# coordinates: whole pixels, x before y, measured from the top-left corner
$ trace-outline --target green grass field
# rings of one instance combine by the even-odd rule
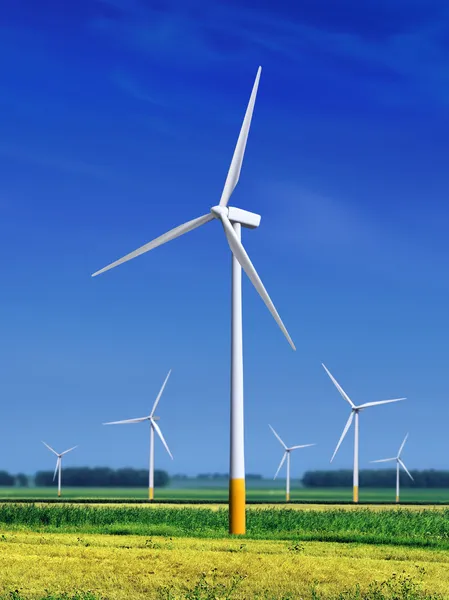
[[[190,501],[199,502],[206,501],[227,502],[227,487],[221,487],[211,488],[201,487],[196,489],[166,488],[156,489],[155,496],[156,500],[171,501]],[[115,499],[120,500],[147,499],[147,488],[121,488],[117,489],[109,488],[63,488],[63,498],[70,499]],[[335,488],[317,489],[310,489],[301,488],[292,490],[291,497],[292,501],[315,502],[350,502],[352,498],[352,490]],[[404,488],[401,492],[401,501],[411,503],[449,503],[449,489],[424,489]],[[49,499],[58,497],[56,488],[6,488],[0,488],[0,499]],[[247,493],[247,500],[270,503],[285,501],[284,489],[248,488]],[[360,488],[360,501],[368,503],[377,502],[395,502],[395,489],[366,489]]]

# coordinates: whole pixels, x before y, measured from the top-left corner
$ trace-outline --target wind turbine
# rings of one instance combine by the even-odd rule
[[[396,461],[396,502],[399,503],[400,493],[400,466],[402,466],[405,471],[412,481],[414,480],[404,463],[401,459],[401,454],[402,452],[409,434],[407,433],[399,449],[397,456],[393,458],[383,459],[371,461],[371,463],[376,463],[391,462]]]
[[[351,405],[351,412],[339,441],[330,462],[332,462],[339,448],[351,425],[353,420],[355,421],[354,434],[354,456],[353,479],[353,502],[357,503],[359,500],[358,487],[359,489],[359,413],[366,408],[405,400],[407,398],[400,398],[366,403],[359,405],[355,405],[343,389],[322,362],[322,365],[342,397]]]
[[[149,462],[149,500],[154,500],[154,432],[156,432],[170,457],[173,461],[173,457],[165,440],[160,428],[156,422],[160,419],[154,415],[157,407],[170,375],[171,373],[171,369],[167,375],[165,380],[157,396],[152,409],[150,415],[144,417],[105,423],[103,425],[130,424],[138,423],[148,421],[150,425],[150,439]]]
[[[276,478],[286,459],[287,459],[287,465],[286,488],[286,502],[290,502],[290,456],[292,451],[298,449],[313,446],[317,444],[295,445],[297,446],[287,447],[286,445],[271,425],[269,426],[273,433],[282,445],[285,450],[281,461],[274,477],[275,480]]]
[[[53,480],[54,481],[56,477],[56,474],[58,474],[58,497],[62,496],[61,495],[61,486],[62,464],[62,456],[73,450],[79,446],[72,447],[61,453],[57,453],[53,448],[43,441],[41,442],[52,452],[57,456],[56,466],[55,468]]]
[[[243,367],[242,320],[242,268],[246,273],[293,349],[296,350],[293,342],[259,276],[241,242],[241,226],[253,229],[259,227],[261,216],[235,207],[228,207],[228,203],[239,179],[261,73],[261,67],[259,67],[232,160],[219,203],[211,208],[209,213],[194,219],[173,229],[93,274],[95,276],[132,259],[215,219],[221,222],[232,253],[232,291],[231,314],[231,389],[230,454],[229,509],[229,530],[231,534],[244,534],[246,529],[245,518],[245,485],[244,440]]]

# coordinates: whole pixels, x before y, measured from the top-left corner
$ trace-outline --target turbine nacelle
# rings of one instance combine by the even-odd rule
[[[233,223],[240,223],[244,227],[251,229],[255,229],[260,225],[261,217],[260,215],[235,207],[229,207],[217,205],[211,208],[212,215],[217,219],[221,220],[224,215]]]

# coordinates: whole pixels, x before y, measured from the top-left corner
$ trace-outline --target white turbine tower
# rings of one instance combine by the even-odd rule
[[[396,502],[399,503],[400,497],[400,466],[402,466],[405,471],[412,481],[414,480],[401,458],[401,454],[402,452],[409,434],[407,433],[399,449],[397,456],[393,458],[383,459],[371,461],[371,463],[396,462]]]
[[[297,446],[287,447],[286,445],[271,425],[268,425],[285,450],[281,461],[274,477],[275,480],[276,478],[286,459],[287,459],[287,464],[286,487],[286,502],[290,502],[290,460],[291,452],[297,449],[309,447],[316,445],[317,444],[295,445]]]
[[[259,67],[239,136],[219,204],[212,207],[209,213],[188,222],[173,229],[93,274],[95,276],[134,258],[207,223],[214,220],[221,222],[232,254],[232,297],[231,320],[231,391],[230,456],[229,513],[229,531],[233,534],[244,534],[246,529],[245,518],[245,485],[244,440],[243,365],[242,336],[242,268],[246,273],[293,349],[295,349],[293,342],[261,280],[241,242],[241,225],[251,229],[259,227],[261,216],[235,207],[228,207],[229,200],[238,182],[258,88],[261,71]]]
[[[407,398],[400,398],[366,403],[359,405],[355,405],[329,371],[323,363],[323,367],[341,395],[351,406],[351,412],[342,434],[330,462],[332,462],[339,448],[351,425],[353,420],[355,421],[354,434],[354,456],[353,479],[353,502],[358,502],[359,498],[358,490],[359,486],[359,413],[366,408],[405,400]]]
[[[156,432],[170,457],[173,461],[173,457],[165,440],[161,430],[156,421],[158,421],[159,417],[154,416],[157,407],[168,380],[171,373],[171,370],[170,370],[157,396],[152,409],[150,415],[144,417],[105,423],[102,425],[131,424],[148,421],[150,425],[150,439],[149,462],[149,500],[154,500],[154,432]]]
[[[62,456],[63,456],[78,447],[78,446],[73,447],[61,453],[57,453],[53,448],[43,441],[42,442],[50,451],[54,453],[57,457],[56,465],[54,473],[53,482],[58,474],[58,497],[62,496],[61,495],[61,490],[62,468]]]

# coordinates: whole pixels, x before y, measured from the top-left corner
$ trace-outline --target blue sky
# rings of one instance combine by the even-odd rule
[[[349,412],[319,364],[323,361],[357,403],[406,395],[408,401],[367,411],[361,416],[361,466],[395,452],[407,430],[411,434],[403,457],[409,468],[446,467],[449,384],[447,374],[448,274],[449,31],[446,1],[369,0],[365,2],[322,0],[263,2],[227,2],[116,0],[41,1],[24,0],[3,6],[0,27],[0,121],[1,367],[0,468],[31,473],[54,464],[41,439],[60,449],[80,444],[65,464],[146,467],[148,440],[146,426],[103,428],[101,422],[146,415],[169,368],[174,370],[160,405],[161,425],[176,460],[172,463],[158,443],[156,466],[187,474],[228,470],[229,400],[230,253],[219,224],[215,222],[94,280],[89,274],[176,225],[207,212],[218,201],[258,65],[264,66],[241,179],[231,203],[263,215],[259,230],[245,231],[243,241],[299,350],[293,353],[249,282],[244,280],[244,330],[246,453],[247,471],[273,475],[282,449],[267,427],[270,422],[289,444],[318,443],[293,457],[293,475],[311,468],[326,468]],[[351,466],[352,444],[348,439],[333,462],[336,469]]]

